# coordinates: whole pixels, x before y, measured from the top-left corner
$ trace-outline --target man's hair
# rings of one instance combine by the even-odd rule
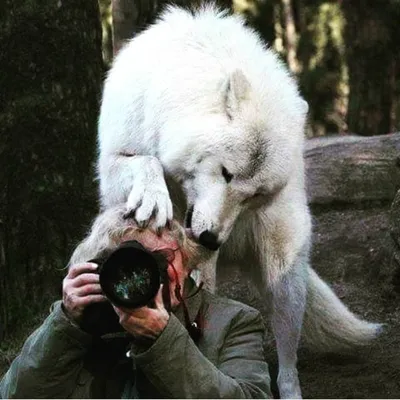
[[[131,218],[123,219],[126,212],[126,205],[122,204],[108,209],[99,214],[95,219],[87,236],[76,248],[69,262],[69,265],[88,261],[97,258],[105,256],[112,251],[124,240],[136,240],[140,242],[151,232],[149,228],[142,228],[137,225],[135,221]],[[202,252],[199,246],[194,241],[187,237],[183,228],[177,221],[173,220],[168,228],[164,228],[163,233],[163,238],[167,237],[171,238],[171,248],[176,247],[176,242],[181,252],[184,260],[185,266],[190,269],[194,269],[200,258]],[[148,248],[148,250],[154,250],[158,247],[153,248]]]

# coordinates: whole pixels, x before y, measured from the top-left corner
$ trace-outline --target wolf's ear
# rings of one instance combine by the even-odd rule
[[[251,87],[249,82],[241,70],[234,70],[231,74],[227,80],[224,87],[225,93],[224,92],[225,109],[228,116],[232,119],[235,114],[235,112],[239,110],[241,102],[247,98],[250,92]]]
[[[307,102],[303,99],[301,99],[302,112],[303,112],[305,116],[307,114],[309,110],[309,106]]]

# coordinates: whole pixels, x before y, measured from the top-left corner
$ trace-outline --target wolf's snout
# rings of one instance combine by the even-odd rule
[[[199,239],[200,244],[207,248],[208,249],[214,251],[218,250],[221,244],[218,240],[218,237],[213,233],[207,230],[200,234]]]

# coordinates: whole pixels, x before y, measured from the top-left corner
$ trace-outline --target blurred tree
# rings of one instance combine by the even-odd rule
[[[0,221],[0,318],[1,324],[0,339],[5,338],[21,327],[60,294],[62,271],[77,240],[81,237],[83,228],[95,211],[97,194],[93,181],[93,163],[100,88],[103,69],[101,53],[101,30],[97,0],[44,2],[40,0],[4,0],[0,6],[0,88]]]
[[[327,133],[334,133],[346,130],[345,118],[347,91],[346,68],[343,47],[343,16],[340,6],[336,0],[234,0],[234,10],[245,15],[249,24],[258,31],[265,41],[270,43],[286,62],[289,68],[298,78],[302,93],[310,104],[308,136],[323,135]]]
[[[292,0],[281,0],[284,25],[284,32],[286,56],[288,66],[291,71],[295,74],[299,72],[299,66],[297,58],[297,41],[296,28],[294,19],[293,8]]]
[[[102,28],[102,39],[103,59],[107,67],[109,67],[111,63],[113,55],[113,42],[112,35],[113,37],[112,28],[112,13],[111,0],[99,0],[100,12]]]
[[[348,123],[350,131],[362,135],[370,135],[385,134],[394,129],[395,118],[393,116],[398,105],[398,92],[399,72],[400,4],[399,0],[387,0],[383,1],[371,0],[360,0],[356,1],[342,1],[342,6],[346,17],[345,36],[348,69],[349,73],[349,88]]]
[[[276,38],[275,25],[275,20],[278,12],[279,0],[233,0],[233,7],[234,11],[244,15],[249,25],[259,32],[264,41],[270,46],[273,47]]]
[[[345,117],[347,106],[347,71],[344,52],[343,33],[344,18],[339,4],[335,1],[331,2],[323,1],[310,3],[310,0],[300,0],[296,3],[298,7],[296,11],[298,18],[298,23],[300,35],[298,46],[298,55],[300,66],[299,80],[302,92],[310,106],[309,116],[311,131],[308,136],[319,136],[331,133],[344,132],[347,128],[345,121]]]
[[[153,14],[154,1],[144,0],[112,0],[112,10],[113,32],[113,52],[115,56],[123,45],[123,44],[135,34],[145,22],[146,19],[143,19],[143,15],[148,15]]]
[[[166,5],[174,4],[186,7],[191,7],[205,3],[201,0],[116,0],[112,0],[113,32],[113,41],[114,55],[117,54],[123,44],[129,39],[140,32],[153,22]],[[232,6],[232,0],[216,0],[215,2],[221,7],[230,9]]]

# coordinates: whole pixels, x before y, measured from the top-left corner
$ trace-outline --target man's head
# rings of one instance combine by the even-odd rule
[[[149,228],[140,228],[133,219],[124,219],[124,215],[126,211],[126,205],[122,204],[106,210],[97,216],[86,238],[78,245],[71,258],[70,265],[105,256],[117,248],[123,242],[130,240],[135,240],[142,244],[148,251],[162,250],[166,250],[166,253],[173,251],[175,259],[174,264],[179,262],[181,258],[182,267],[188,270],[188,272],[196,266],[201,257],[201,249],[195,242],[185,236],[185,232],[178,222],[172,221],[169,228],[166,228],[158,234]]]
[[[192,271],[206,255],[206,251],[192,240],[186,236],[185,231],[178,222],[172,221],[169,227],[158,233],[148,228],[140,228],[133,219],[125,219],[126,205],[122,204],[102,212],[95,220],[88,235],[78,246],[72,256],[69,264],[70,266],[96,259],[106,259],[123,243],[130,241],[139,242],[147,251],[161,253],[168,265],[167,272],[172,308],[181,303],[176,294],[176,288],[183,288],[185,280]]]

